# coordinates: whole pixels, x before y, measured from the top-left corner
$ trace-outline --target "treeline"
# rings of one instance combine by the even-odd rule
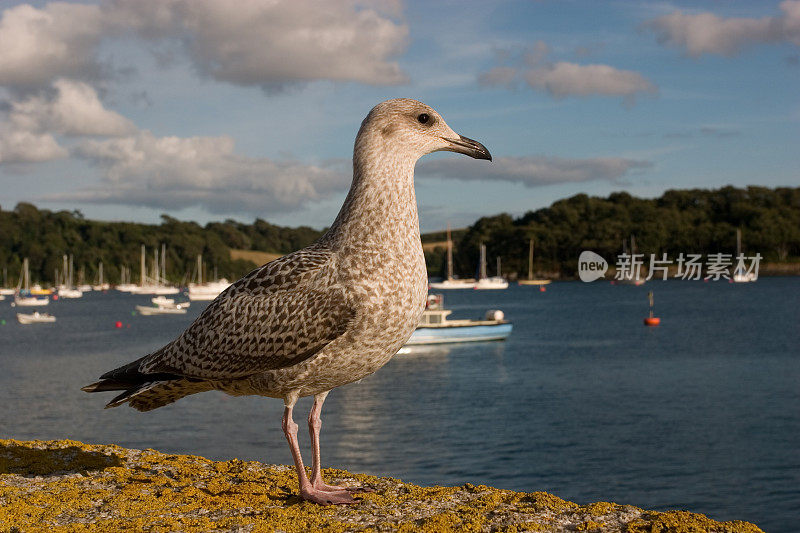
[[[194,222],[183,222],[163,214],[161,224],[157,225],[123,222],[104,222],[85,219],[80,212],[40,210],[28,203],[19,203],[13,211],[0,210],[0,268],[6,268],[8,284],[16,286],[23,258],[29,259],[32,280],[44,283],[53,283],[56,269],[62,269],[62,255],[73,255],[76,283],[79,273],[83,272],[85,282],[92,283],[97,279],[99,262],[103,262],[105,280],[114,283],[119,282],[122,267],[130,268],[133,282],[139,282],[140,245],[146,245],[148,269],[153,261],[153,249],[166,245],[166,275],[169,281],[176,283],[188,282],[195,272],[197,255],[202,254],[206,272],[210,276],[216,270],[218,276],[236,279],[258,265],[242,259],[231,260],[230,248],[254,249],[283,253],[305,246],[317,238],[322,232],[307,227],[287,228],[273,225],[259,219],[249,225],[231,221],[209,223],[204,227]]]
[[[504,214],[479,219],[454,241],[454,271],[464,277],[473,277],[479,258],[479,243],[486,243],[489,272],[493,274],[496,256],[502,257],[503,273],[512,277],[527,275],[528,240],[533,238],[535,243],[534,271],[540,275],[570,278],[576,274],[578,256],[582,250],[591,250],[606,258],[612,265],[623,248],[623,241],[635,235],[637,253],[667,255],[674,260],[680,253],[736,253],[736,228],[742,229],[742,248],[746,255],[760,253],[766,262],[800,261],[800,188],[730,187],[715,189],[667,190],[661,197],[653,199],[636,198],[625,192],[614,193],[603,199],[582,194],[555,202],[549,207],[527,212],[519,218]],[[444,275],[445,247],[439,247],[426,253],[429,271],[433,275]]]
[[[513,278],[527,274],[528,241],[535,240],[534,270],[539,276],[574,277],[580,252],[591,249],[613,263],[624,241],[635,235],[638,253],[663,253],[674,259],[680,253],[735,253],[737,227],[742,230],[743,250],[748,254],[760,253],[766,262],[800,261],[800,188],[727,187],[716,190],[671,190],[654,199],[636,198],[622,191],[603,198],[579,194],[516,218],[506,214],[481,218],[468,228],[453,231],[455,274],[471,278],[476,272],[480,243],[486,244],[490,274],[494,269],[496,257],[502,257],[503,274]],[[148,263],[152,262],[153,248],[166,244],[167,279],[175,283],[188,281],[194,273],[197,254],[202,254],[208,273],[216,269],[218,276],[236,279],[258,265],[246,260],[231,260],[230,248],[278,253],[287,253],[310,244],[323,233],[310,227],[289,228],[277,226],[259,219],[250,225],[230,220],[202,225],[162,215],[162,223],[154,225],[124,222],[106,222],[86,220],[80,212],[42,210],[22,202],[11,211],[0,209],[0,268],[7,268],[9,285],[16,285],[23,257],[29,257],[32,280],[50,284],[65,254],[73,254],[76,274],[83,271],[85,283],[95,282],[98,264],[103,261],[106,281],[119,282],[121,266],[131,268],[133,282],[138,281],[140,245],[148,246]],[[445,241],[445,232],[423,234],[429,274],[442,276],[445,271],[445,246],[430,248],[430,243]]]

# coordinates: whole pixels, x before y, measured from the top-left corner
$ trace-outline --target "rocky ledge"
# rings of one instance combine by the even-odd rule
[[[468,484],[457,487],[421,487],[390,478],[380,478],[327,468],[326,477],[336,483],[362,484],[375,491],[358,495],[358,505],[324,507],[304,502],[297,496],[298,488],[293,468],[238,460],[218,462],[196,456],[164,454],[153,450],[134,450],[112,445],[89,445],[75,441],[32,441],[0,440],[0,532],[117,531],[245,531],[411,531],[501,531],[722,532],[762,532],[756,525],[740,521],[718,522],[699,514],[683,511],[656,512],[605,501],[581,506],[544,492],[522,493]]]

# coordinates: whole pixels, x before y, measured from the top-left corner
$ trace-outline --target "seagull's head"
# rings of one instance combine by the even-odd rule
[[[409,155],[415,160],[426,154],[438,151],[450,151],[464,154],[477,159],[492,160],[491,154],[483,144],[459,134],[449,127],[439,113],[424,103],[411,99],[391,99],[383,102],[374,107],[362,123],[356,143],[358,147],[360,139],[373,143],[377,142],[386,148]]]

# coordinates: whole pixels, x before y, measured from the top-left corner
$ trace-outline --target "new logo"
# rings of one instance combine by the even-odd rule
[[[590,282],[603,277],[608,269],[608,264],[604,258],[591,251],[583,251],[580,255],[578,261],[578,271],[580,279],[585,282]]]

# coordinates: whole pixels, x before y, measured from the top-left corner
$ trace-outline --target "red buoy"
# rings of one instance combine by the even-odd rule
[[[118,329],[122,328],[123,326],[122,322],[120,321],[116,321],[115,326]]]
[[[660,318],[654,316],[654,301],[653,292],[649,290],[648,295],[649,305],[650,307],[649,316],[644,318],[644,325],[649,326],[656,326],[660,324]]]
[[[544,286],[540,286],[539,289],[540,292],[546,292],[546,287]]]

